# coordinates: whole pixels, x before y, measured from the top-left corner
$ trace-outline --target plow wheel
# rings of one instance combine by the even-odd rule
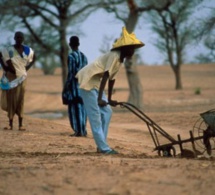
[[[193,134],[195,138],[198,137],[203,137],[203,139],[201,139],[195,140],[196,149],[202,154],[204,154],[206,151],[210,156],[212,152],[212,150],[215,150],[215,137],[214,135],[210,133],[210,129],[209,127],[202,118],[199,118],[196,122],[193,127]]]
[[[164,157],[175,157],[176,155],[176,151],[174,147],[172,146],[167,146],[169,147],[165,147],[158,149],[158,155]]]

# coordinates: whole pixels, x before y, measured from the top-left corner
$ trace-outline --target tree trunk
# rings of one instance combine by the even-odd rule
[[[126,74],[128,82],[129,88],[129,95],[128,102],[134,105],[140,109],[141,110],[143,110],[143,91],[141,81],[139,78],[138,72],[135,63],[136,65],[136,60],[135,56],[130,60],[127,59],[125,62]]]
[[[62,80],[63,86],[66,81],[67,77],[67,72],[68,72],[67,68],[67,64],[68,50],[67,48],[64,47],[66,46],[62,47],[61,46],[60,53],[60,60],[62,67]]]
[[[124,64],[125,64],[127,78],[129,86],[129,97],[128,102],[134,105],[140,109],[143,109],[143,100],[142,95],[143,91],[140,79],[138,73],[136,69],[136,60],[134,56],[133,56],[132,60],[128,60],[126,59]],[[126,28],[129,33],[132,33],[134,30],[138,20],[138,10],[135,1],[131,0],[127,0],[128,5],[130,12],[128,18],[126,22]]]
[[[182,87],[181,76],[180,66],[178,66],[174,69],[175,79],[175,88],[176,90],[180,90],[184,87]]]
[[[62,67],[62,84],[64,85],[65,81],[66,83],[68,69],[67,66],[68,50],[69,50],[67,44],[68,46],[66,39],[66,28],[64,28],[66,25],[64,20],[61,20],[61,25],[62,27],[59,32],[60,36],[60,60]]]

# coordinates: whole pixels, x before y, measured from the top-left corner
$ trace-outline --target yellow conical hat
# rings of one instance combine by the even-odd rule
[[[134,48],[139,48],[145,45],[144,43],[137,39],[134,33],[129,34],[124,26],[122,29],[122,36],[118,39],[117,39],[113,45],[112,49],[111,50],[121,47],[125,46],[129,46],[130,45],[136,47]]]

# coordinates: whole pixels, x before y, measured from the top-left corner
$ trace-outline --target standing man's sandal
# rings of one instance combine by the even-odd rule
[[[5,127],[4,126],[4,130],[13,130],[13,127],[9,126]]]
[[[19,127],[19,131],[25,131],[27,129],[25,127],[21,126]]]

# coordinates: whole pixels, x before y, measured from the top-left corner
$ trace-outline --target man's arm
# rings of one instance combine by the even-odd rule
[[[112,106],[116,106],[118,102],[113,100],[112,99],[113,85],[114,87],[115,80],[109,80],[108,87],[108,103]]]
[[[8,60],[7,62],[8,66],[6,66],[3,60],[3,57],[1,51],[0,54],[0,64],[1,64],[4,71],[10,71],[10,72],[15,74],[15,71],[13,66],[11,60]]]
[[[34,63],[36,59],[36,57],[34,53],[32,62],[29,63],[26,67],[27,72],[30,68],[31,68]]]
[[[102,95],[106,85],[107,81],[109,78],[109,72],[107,71],[105,72],[104,72],[100,85],[98,97],[98,105],[103,107],[104,106],[108,105],[107,104],[107,102],[103,100],[102,99]]]
[[[0,63],[4,71],[7,71],[7,68],[4,63],[2,53],[0,51]]]

